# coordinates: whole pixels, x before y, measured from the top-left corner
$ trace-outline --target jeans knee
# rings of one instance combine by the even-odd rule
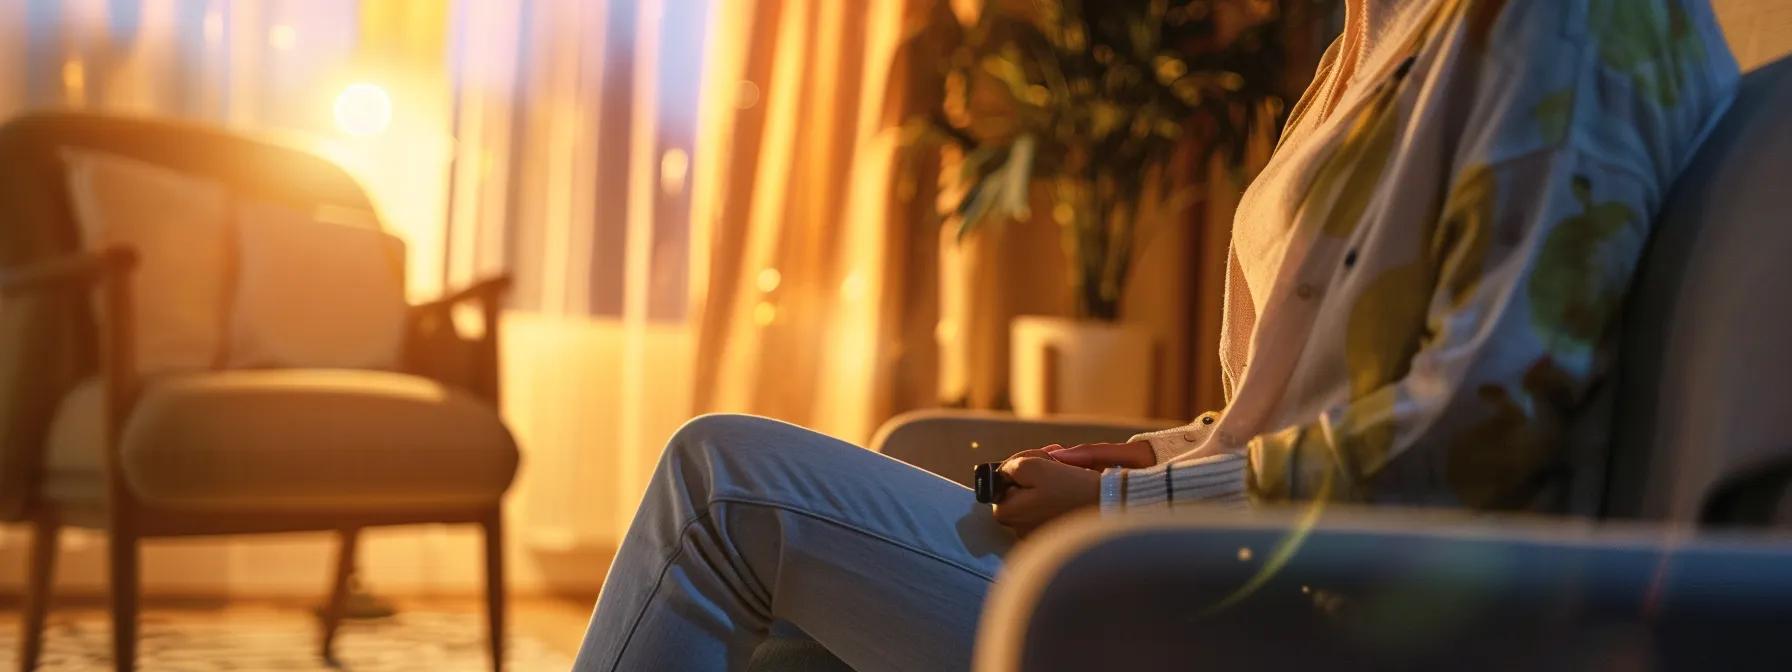
[[[720,447],[739,443],[750,435],[763,433],[768,425],[781,425],[778,421],[746,414],[713,413],[698,416],[685,422],[670,438],[664,450],[663,461],[682,461],[701,456]]]

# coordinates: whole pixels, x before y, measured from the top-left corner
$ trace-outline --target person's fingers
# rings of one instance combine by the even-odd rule
[[[1078,444],[1078,445],[1051,452],[1052,459],[1065,463],[1085,468],[1095,468],[1095,455],[1090,449],[1091,444]]]
[[[1100,469],[1110,467],[1141,468],[1151,466],[1156,461],[1147,444],[1135,443],[1120,444],[1106,443],[1082,444],[1052,453],[1051,458],[1063,463],[1090,469]]]
[[[1023,460],[1045,460],[1049,461],[1053,459],[1050,454],[1043,449],[1029,449],[1018,453],[1006,459],[1002,464],[1002,470],[1012,478],[1012,466]]]
[[[1015,484],[995,506],[994,513],[998,522],[1023,537],[1057,517],[1077,508],[1094,505],[1098,501],[1099,475],[1092,471],[1042,458],[1028,456],[1005,464],[1003,471]]]
[[[1027,523],[1033,513],[1039,493],[1023,489],[1011,489],[995,506],[993,512],[994,516],[998,522],[1005,526],[1013,528]]]
[[[1007,475],[1014,484],[1023,488],[1036,486],[1043,475],[1046,465],[1055,464],[1053,460],[1048,457],[1042,457],[1030,455],[1006,461],[1000,470]]]
[[[1014,460],[1025,457],[1031,457],[1050,458],[1050,454],[1047,449],[1052,446],[1025,450],[1016,453],[1005,459],[1004,462]]]

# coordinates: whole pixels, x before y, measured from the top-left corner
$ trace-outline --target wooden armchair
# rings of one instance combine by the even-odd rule
[[[365,196],[342,171],[304,153],[194,126],[61,113],[23,118],[0,128],[0,161],[13,160],[16,180],[0,180],[0,285],[0,424],[0,520],[27,521],[34,528],[19,669],[33,669],[41,649],[59,532],[65,525],[103,529],[107,533],[116,670],[134,669],[140,541],[158,537],[335,530],[342,538],[321,632],[320,655],[329,660],[360,530],[370,526],[468,522],[484,529],[491,664],[501,670],[504,617],[501,501],[519,461],[514,441],[498,416],[497,350],[499,303],[509,280],[497,277],[409,310],[402,371],[265,369],[138,375],[133,334],[132,249],[72,252],[69,216],[49,153],[64,142],[145,159],[165,160],[174,168],[218,177],[234,188],[296,204],[311,200],[366,205]],[[449,313],[462,304],[477,304],[483,315],[483,333],[465,339],[454,331]]]

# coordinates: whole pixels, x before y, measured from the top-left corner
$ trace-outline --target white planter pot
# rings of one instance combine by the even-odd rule
[[[1051,415],[1082,415],[1133,418],[1151,418],[1157,358],[1155,339],[1145,326],[1041,316],[1019,316],[1011,324],[1010,396],[1017,414],[1027,418]]]

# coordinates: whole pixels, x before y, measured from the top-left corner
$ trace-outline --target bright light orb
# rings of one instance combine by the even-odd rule
[[[378,85],[366,83],[356,83],[348,86],[339,94],[334,103],[334,117],[339,129],[351,135],[365,137],[381,134],[389,128],[392,116],[392,101],[386,90]]]

